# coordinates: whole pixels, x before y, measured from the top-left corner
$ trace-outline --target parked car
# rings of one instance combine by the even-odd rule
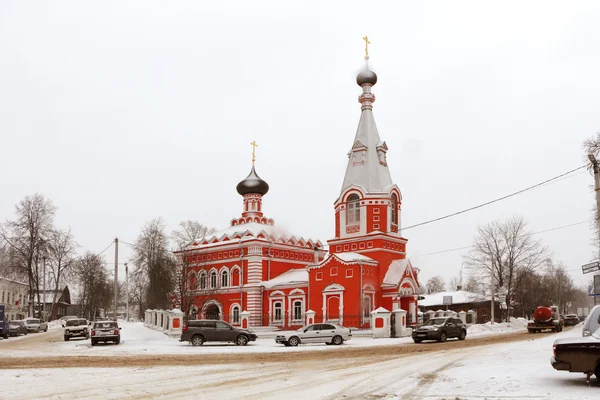
[[[579,317],[575,314],[566,314],[564,318],[564,326],[573,326],[577,325],[580,321]]]
[[[247,345],[249,341],[255,341],[257,337],[254,333],[248,330],[235,327],[224,321],[218,320],[191,320],[184,326],[180,341],[187,341],[195,346],[199,346],[206,342],[230,342],[242,346]]]
[[[321,324],[309,324],[295,331],[285,331],[278,334],[275,339],[275,343],[280,343],[286,346],[297,346],[298,344],[311,343],[322,343],[340,345],[345,341],[350,340],[352,336],[351,329],[338,325],[327,323]]]
[[[34,318],[26,318],[25,322],[28,332],[38,332],[42,331],[46,332],[48,330],[48,326],[46,322],[42,322],[40,319]]]
[[[64,331],[64,341],[68,341],[72,338],[77,337],[83,337],[88,340],[89,336],[88,323],[86,319],[70,319],[66,321],[66,325]]]
[[[24,320],[11,320],[13,321],[9,321],[9,336],[18,336],[22,334],[27,336],[28,331]]]
[[[588,382],[591,375],[595,374],[596,378],[600,380],[600,362],[598,350],[600,347],[600,329],[589,335],[581,337],[558,339],[553,343],[553,355],[551,358],[551,364],[554,369],[572,372],[577,372],[586,374]]]
[[[4,339],[8,339],[9,335],[9,323],[3,320],[0,320],[0,337],[3,337]]]
[[[59,319],[60,322],[62,327],[64,328],[66,325],[66,321],[72,319],[78,319],[79,317],[71,315],[72,316],[64,316]]]
[[[435,340],[440,342],[444,342],[449,338],[457,338],[460,340],[465,340],[467,333],[466,328],[461,319],[453,317],[444,317],[442,318],[433,318],[429,320],[420,327],[413,330],[412,335],[413,341],[416,343],[420,343],[425,340]]]
[[[600,305],[595,305],[592,309],[584,321],[582,332],[582,336],[590,336],[600,328]]]
[[[94,323],[92,328],[91,335],[91,345],[94,346],[100,342],[106,343],[107,342],[112,342],[118,345],[120,342],[120,328],[115,321],[99,321]]]

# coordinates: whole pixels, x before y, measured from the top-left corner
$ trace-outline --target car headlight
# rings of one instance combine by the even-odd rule
[[[591,336],[591,330],[587,329],[584,329],[583,331],[583,335],[584,337],[587,336]]]
[[[433,329],[432,327],[432,331],[437,331],[440,329],[438,327],[434,327]]]

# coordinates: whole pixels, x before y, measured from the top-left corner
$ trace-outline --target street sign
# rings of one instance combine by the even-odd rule
[[[452,296],[443,296],[443,305],[451,305],[452,303]]]
[[[590,272],[600,271],[600,262],[596,261],[596,262],[589,263],[582,266],[582,270],[583,274],[592,273]]]

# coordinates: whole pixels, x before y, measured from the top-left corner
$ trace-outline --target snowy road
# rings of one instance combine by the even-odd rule
[[[589,388],[582,374],[554,371],[549,362],[555,338],[581,335],[577,328],[557,334],[527,335],[516,334],[525,340],[471,347],[466,340],[463,347],[455,348],[455,343],[410,345],[401,347],[416,349],[409,352],[384,354],[374,348],[363,347],[359,356],[342,357],[343,352],[313,351],[290,353],[284,359],[280,353],[238,354],[246,359],[242,362],[201,365],[128,367],[118,368],[94,368],[97,358],[88,358],[89,368],[39,368],[0,370],[1,394],[20,399],[54,398],[67,399],[105,398],[147,399],[160,398],[172,399],[191,398],[213,399],[236,398],[269,399],[456,399],[597,399],[600,395],[600,387],[595,379]],[[281,361],[269,361],[270,357]]]

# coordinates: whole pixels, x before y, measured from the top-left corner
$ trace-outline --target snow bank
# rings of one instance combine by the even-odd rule
[[[528,320],[523,318],[515,318],[511,317],[509,322],[496,323],[492,324],[488,322],[484,324],[480,324],[472,325],[467,328],[467,334],[479,334],[502,333],[506,333],[510,332],[523,331],[527,329]]]

